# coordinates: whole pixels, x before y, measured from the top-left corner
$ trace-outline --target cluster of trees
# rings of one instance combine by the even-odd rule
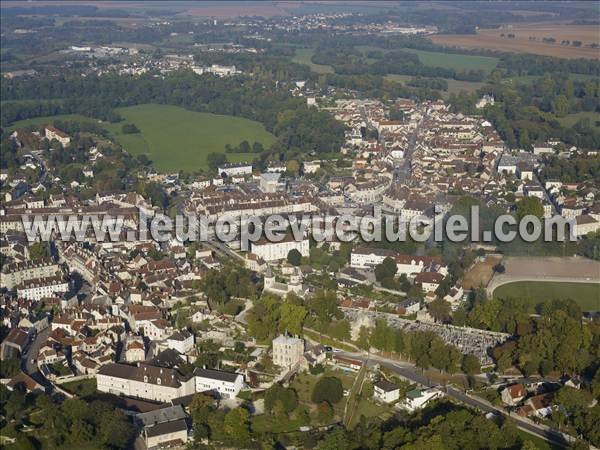
[[[593,405],[594,397],[599,397],[600,392],[590,392],[585,389],[575,389],[564,385],[556,394],[554,400],[558,407],[553,413],[550,419],[557,428],[562,429],[566,429],[571,435],[583,436],[593,445],[597,447],[600,443],[600,428],[597,426],[600,419],[600,404]],[[593,387],[597,390],[600,388],[600,370],[598,370],[594,379]]]
[[[203,292],[207,299],[211,308],[218,310],[224,313],[234,315],[238,313],[241,307],[238,303],[234,302],[234,298],[254,298],[257,293],[257,287],[251,271],[239,266],[229,264],[219,270],[211,269],[206,274],[199,283],[199,289]]]
[[[282,302],[280,298],[274,295],[268,294],[263,294],[260,299],[254,302],[254,306],[247,315],[248,331],[253,336],[259,341],[265,342],[271,340],[279,334],[287,331],[293,334],[301,334],[303,325],[308,312],[301,299],[293,295],[289,295],[285,302]]]
[[[194,395],[189,407],[190,412],[193,422],[194,439],[199,442],[204,439],[223,443],[235,447],[242,445],[247,445],[252,437],[250,426],[250,414],[247,409],[240,407],[233,408],[227,412],[221,408],[217,408],[212,397],[201,393]]]
[[[414,77],[405,83],[409,86],[426,88],[434,90],[444,90],[444,91],[448,90],[448,83],[446,79],[440,78],[430,78]]]
[[[582,118],[572,126],[565,126],[560,119],[569,114],[600,111],[600,83],[597,79],[583,82],[573,81],[560,74],[551,75],[547,73],[537,83],[519,83],[513,86],[498,82],[486,86],[485,90],[494,96],[499,102],[485,109],[485,117],[492,122],[500,134],[511,148],[520,148],[531,149],[534,143],[543,142],[551,138],[557,138],[567,144],[586,149],[595,149],[600,147],[600,131],[589,118]],[[450,102],[467,113],[474,107],[473,99],[463,95],[450,97]]]
[[[350,334],[350,327],[348,321],[342,321],[343,315],[339,309],[335,290],[318,289],[309,299],[304,300],[293,294],[288,294],[284,302],[277,296],[265,293],[255,302],[247,317],[249,333],[260,341],[269,341],[279,334],[287,331],[292,334],[301,335],[304,325],[325,333],[331,326],[335,331],[336,336],[341,339],[347,339]]]
[[[263,144],[259,142],[255,142],[251,145],[247,140],[243,140],[245,141],[240,142],[237,146],[233,147],[228,143],[225,147],[225,153],[261,153],[265,150]]]
[[[378,419],[368,419],[362,416],[355,428],[350,431],[340,426],[330,430],[322,436],[317,444],[317,448],[327,450],[349,450],[357,448],[368,449],[404,449],[408,450],[427,449],[446,449],[453,450],[490,448],[499,449],[524,449],[531,450],[537,448],[534,443],[521,435],[514,423],[509,420],[489,420],[469,409],[446,402],[438,402],[429,407],[420,415],[407,420],[394,417],[383,422]]]
[[[301,108],[292,110],[284,110],[277,115],[277,122],[273,128],[273,133],[279,138],[273,146],[273,153],[284,153],[288,159],[298,154],[329,152],[338,152],[344,141],[344,126],[332,117],[329,113],[312,108]]]
[[[562,158],[552,155],[544,158],[544,168],[541,174],[542,180],[560,180],[567,183],[577,183],[587,181],[593,181],[600,184],[600,159],[594,156],[578,155],[573,155],[568,158]]]
[[[135,429],[125,415],[110,403],[100,400],[86,401],[76,398],[68,399],[56,404],[47,394],[24,394],[18,389],[9,393],[2,387],[5,400],[2,404],[2,413],[8,421],[17,420],[11,426],[16,430],[17,448],[33,449],[42,446],[52,448],[100,448],[124,449],[132,447],[135,434]],[[35,413],[35,422],[38,427],[34,433],[22,433],[20,429],[21,425],[29,422],[28,413]]]
[[[515,334],[516,338],[508,341],[494,349],[493,354],[499,371],[503,371],[515,364],[526,375],[538,373],[545,376],[554,371],[561,373],[583,373],[594,369],[599,358],[600,328],[596,323],[583,323],[581,319],[582,315],[580,307],[573,300],[548,300],[544,302],[534,302],[525,298],[491,299],[487,300],[484,295],[478,295],[472,306],[466,313],[466,324],[473,327]]]

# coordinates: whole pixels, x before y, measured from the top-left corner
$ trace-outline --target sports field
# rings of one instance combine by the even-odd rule
[[[600,283],[579,283],[557,282],[515,282],[500,286],[494,290],[493,297],[504,298],[513,297],[530,299],[535,301],[572,299],[578,303],[583,311],[600,311]]]
[[[146,104],[116,109],[124,120],[116,124],[102,123],[116,141],[132,154],[146,154],[154,163],[155,168],[159,171],[166,172],[183,170],[192,171],[206,167],[206,156],[212,152],[223,152],[226,144],[236,146],[245,139],[251,144],[258,141],[267,147],[273,143],[275,139],[260,123],[243,118],[190,111],[176,106],[151,104]],[[51,123],[55,120],[63,120],[98,121],[79,115],[60,115],[48,117],[42,117],[14,123],[12,129],[32,124],[42,124]],[[232,162],[252,161],[257,155],[253,153],[238,154],[229,152],[226,157]],[[141,133],[133,134],[122,134],[122,125],[134,123]]]

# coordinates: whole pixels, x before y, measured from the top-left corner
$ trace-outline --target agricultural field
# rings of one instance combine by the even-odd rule
[[[314,50],[310,48],[300,48],[296,50],[295,57],[291,60],[296,63],[306,65],[310,67],[311,71],[321,74],[334,73],[333,67],[328,65],[322,65],[313,63],[311,59],[314,53]]]
[[[274,136],[265,130],[262,124],[243,118],[190,111],[176,106],[149,104],[116,109],[125,120],[116,124],[101,123],[110,133],[113,138],[132,154],[146,154],[154,163],[155,168],[159,171],[190,171],[207,168],[206,157],[210,152],[223,152],[226,144],[236,146],[245,139],[251,144],[256,141],[267,147],[275,141]],[[13,123],[12,129],[33,124],[44,124],[59,120],[98,121],[79,115],[59,115],[48,117],[42,117]],[[253,153],[227,153],[230,162],[252,161],[257,155]],[[141,133],[131,134],[123,134],[121,129],[124,124],[135,124]]]
[[[587,58],[600,59],[600,50],[588,47],[593,43],[600,44],[600,37],[597,26],[589,25],[573,25],[560,23],[516,24],[497,29],[480,29],[473,35],[435,35],[431,37],[433,42],[441,45],[468,48],[476,48],[523,53],[529,53],[566,58]],[[582,47],[560,45],[563,40],[573,41],[578,40],[582,42]],[[556,42],[552,43],[544,42],[543,38],[553,38]],[[514,34],[514,38],[509,38],[507,34]]]
[[[539,302],[550,299],[571,299],[577,302],[583,311],[600,311],[600,283],[579,283],[557,282],[528,282],[516,282],[503,285],[496,288],[493,293],[494,296],[500,298],[507,298],[511,297],[520,298],[526,298]]]

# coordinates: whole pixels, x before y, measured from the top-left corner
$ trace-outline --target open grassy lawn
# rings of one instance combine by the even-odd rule
[[[305,373],[301,373],[296,376],[291,386],[296,390],[298,397],[300,403],[309,407],[315,406],[312,402],[311,397],[315,385],[322,377],[335,377],[341,380],[344,389],[351,389],[356,373],[350,372],[346,373],[340,370],[335,370],[328,367],[323,374],[318,377]],[[342,417],[347,399],[347,397],[343,397],[341,401],[333,405],[332,405],[338,420]]]
[[[296,50],[295,57],[291,60],[296,63],[306,65],[310,67],[311,71],[321,74],[334,73],[333,67],[328,65],[322,65],[313,63],[311,59],[314,53],[314,50],[310,48],[300,48]]]
[[[61,384],[60,387],[64,390],[68,392],[76,395],[80,397],[86,397],[91,395],[95,393],[97,389],[96,379],[92,378],[93,379],[86,379],[65,383]]]
[[[376,403],[370,399],[361,398],[359,401],[352,419],[348,425],[348,429],[354,429],[361,420],[363,416],[367,418],[377,417],[383,421],[387,419],[393,412],[391,407],[387,405]]]
[[[302,426],[307,424],[300,418],[289,418],[285,420],[282,420],[268,414],[263,414],[252,417],[252,430],[257,433],[286,433],[298,430]]]
[[[206,167],[206,156],[212,152],[223,152],[226,144],[236,146],[245,139],[251,144],[256,141],[261,143],[266,147],[272,144],[275,139],[260,123],[243,118],[190,111],[176,106],[148,104],[116,109],[125,120],[118,124],[112,124],[109,128],[114,137],[128,151],[133,154],[146,153],[159,171],[174,171],[183,170],[190,171]],[[121,133],[122,123],[134,123],[141,133],[125,135]],[[227,156],[234,161],[250,161],[257,155],[249,153],[241,156],[233,154]]]
[[[578,283],[556,282],[515,282],[500,286],[494,290],[494,296],[499,298],[516,297],[524,297],[529,298],[534,301],[542,301],[550,299],[572,299],[578,303],[583,311],[600,311],[600,283]]]

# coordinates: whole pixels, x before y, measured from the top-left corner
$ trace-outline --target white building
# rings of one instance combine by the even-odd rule
[[[320,160],[317,160],[313,161],[307,161],[303,163],[303,169],[305,174],[312,174],[317,172],[321,166],[321,162]]]
[[[61,143],[61,145],[65,146],[69,144],[71,138],[67,134],[60,130],[52,126],[47,126],[45,129],[45,136],[50,142],[54,139]]]
[[[138,414],[135,417],[137,422],[141,423],[143,427],[142,433],[147,449],[159,448],[162,444],[167,443],[174,445],[185,444],[188,439],[188,429],[186,421],[186,413],[181,405],[174,405],[147,412]]]
[[[252,165],[248,163],[240,163],[238,164],[226,164],[222,166],[218,167],[218,171],[219,175],[225,174],[228,177],[239,175],[247,175],[252,174]]]
[[[55,276],[60,269],[58,264],[49,258],[45,258],[37,261],[27,261],[19,263],[8,264],[4,266],[0,279],[0,287],[5,287],[9,290],[12,290],[18,285],[30,280]]]
[[[125,351],[125,360],[129,363],[133,363],[143,361],[145,358],[145,346],[141,337],[142,336],[128,337],[124,345]]]
[[[575,234],[577,237],[581,237],[585,236],[589,233],[593,232],[597,232],[600,228],[600,222],[591,215],[587,214],[585,215],[580,215],[575,217],[576,223],[576,227]]]
[[[195,380],[194,376],[187,378],[181,375],[177,370],[146,365],[130,366],[125,364],[111,363],[101,367],[96,375],[98,391],[121,395],[162,402],[167,402],[171,400],[195,393]]]
[[[415,411],[426,406],[431,400],[443,397],[443,393],[439,390],[435,388],[431,388],[426,390],[421,390],[417,389],[409,391],[406,395],[406,399],[402,402],[401,406],[411,412]]]
[[[270,173],[269,172],[261,174],[259,186],[261,190],[266,193],[275,193],[279,191],[282,184],[279,180],[282,174],[278,172],[274,172]]]
[[[272,242],[263,237],[259,240],[257,242],[251,243],[251,252],[265,261],[273,261],[287,258],[289,252],[294,249],[298,250],[302,256],[309,257],[309,240],[305,237],[300,241],[295,241],[293,234],[288,234],[280,242]]]
[[[26,281],[17,287],[17,297],[33,300],[40,300],[43,298],[56,296],[69,291],[69,283],[61,276],[56,276],[50,277]]]
[[[386,380],[380,380],[374,384],[374,392],[373,397],[376,399],[386,403],[390,403],[394,402],[398,400],[400,391],[398,386]]]
[[[350,266],[354,268],[360,268],[362,269],[371,268],[381,263],[388,257],[394,258],[395,254],[396,253],[391,250],[372,248],[359,248],[352,251],[351,255]]]
[[[281,335],[273,340],[273,362],[274,364],[284,368],[291,368],[300,362],[301,359],[304,352],[304,340],[296,337]]]
[[[168,348],[176,350],[182,354],[186,354],[191,351],[194,347],[194,335],[186,330],[176,330],[171,336],[166,339],[166,341]]]
[[[242,374],[221,371],[217,370],[200,368],[196,368],[194,371],[195,386],[196,392],[217,392],[221,398],[235,398],[244,385],[244,380]]]

